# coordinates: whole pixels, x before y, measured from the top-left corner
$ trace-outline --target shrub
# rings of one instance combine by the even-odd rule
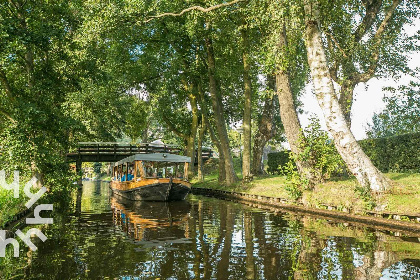
[[[415,133],[411,134],[408,134],[384,138],[369,139],[358,141],[364,151],[371,159],[374,165],[382,172],[413,172],[420,173],[420,133]]]
[[[318,119],[314,118],[311,118],[311,123],[304,131],[304,136],[300,137],[299,144],[302,153],[295,156],[296,160],[308,162],[312,169],[310,172],[312,173],[313,183],[320,183],[327,179],[329,179],[333,173],[340,173],[345,165],[334,145],[333,141],[328,137],[328,133],[322,129]]]
[[[330,177],[332,173],[342,169],[344,165],[342,160],[331,140],[328,137],[327,132],[322,130],[318,119],[312,118],[311,123],[304,131],[304,132],[300,139],[298,144],[302,152],[299,154],[287,153],[289,160],[286,164],[279,161],[285,159],[278,155],[276,162],[272,161],[272,165],[271,169],[274,169],[276,163],[280,162],[281,166],[277,168],[283,174],[287,176],[287,180],[285,188],[291,198],[296,200],[301,197],[304,188],[313,187],[313,184],[322,182]],[[296,168],[295,161],[306,162],[312,167],[310,171],[312,180],[310,181],[306,178],[300,175]]]
[[[282,152],[269,153],[268,155],[268,159],[267,163],[268,167],[267,171],[272,174],[277,173],[275,174],[280,174],[280,170],[279,167],[284,166],[289,162],[289,155],[290,151],[280,151]]]

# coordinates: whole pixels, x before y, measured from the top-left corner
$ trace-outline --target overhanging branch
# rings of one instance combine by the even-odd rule
[[[168,16],[174,16],[172,17],[181,16],[188,12],[195,10],[205,13],[224,7],[233,5],[241,2],[245,2],[245,0],[234,0],[234,1],[223,3],[206,8],[204,8],[200,6],[193,6],[183,10],[179,13],[164,13],[156,16],[152,16],[144,22],[147,23],[153,20],[153,19],[160,18]]]
[[[374,36],[373,49],[374,49],[372,54],[371,63],[367,71],[364,73],[357,75],[356,78],[357,82],[366,82],[374,76],[377,66],[379,55],[380,45],[382,41],[382,36],[385,31],[388,24],[394,12],[401,1],[402,0],[393,0],[392,4],[388,10],[383,20],[377,30]]]
[[[10,114],[5,111],[1,108],[0,109],[0,114],[4,116],[9,120],[14,123],[16,123],[16,120],[11,117]]]

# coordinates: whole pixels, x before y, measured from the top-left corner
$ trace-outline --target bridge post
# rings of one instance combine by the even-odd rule
[[[83,184],[82,181],[82,162],[80,158],[80,156],[78,160],[77,158],[76,165],[76,171],[78,178],[77,176],[78,180],[77,178],[77,183],[79,187],[80,188],[81,188]]]

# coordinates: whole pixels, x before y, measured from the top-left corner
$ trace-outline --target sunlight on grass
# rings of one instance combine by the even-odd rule
[[[318,185],[312,190],[304,190],[301,202],[305,205],[312,207],[325,207],[324,205],[334,206],[341,210],[346,209],[355,212],[365,212],[368,208],[367,204],[356,190],[357,182],[355,178],[334,178],[324,183]],[[378,196],[373,196],[372,201],[379,205],[385,205],[385,212],[404,214],[420,214],[420,174],[396,173],[387,173],[386,176],[393,180],[393,186],[390,190],[383,194]],[[207,175],[204,182],[192,181],[194,187],[215,189],[253,194],[290,199],[289,195],[285,189],[286,180],[285,176],[273,175],[268,175],[254,178],[253,182],[247,183],[240,182],[231,187],[223,186],[218,183],[217,173]]]

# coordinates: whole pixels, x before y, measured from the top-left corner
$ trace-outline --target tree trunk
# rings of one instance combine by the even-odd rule
[[[340,107],[344,115],[347,124],[350,129],[351,127],[351,110],[353,102],[353,94],[355,86],[355,83],[350,80],[346,80],[341,87],[339,101]]]
[[[243,124],[243,152],[242,167],[243,181],[247,182],[252,180],[251,169],[251,119],[252,93],[250,73],[249,42],[248,31],[244,28],[242,28],[241,31],[243,46],[243,55],[242,53],[244,71],[243,69],[244,95],[244,101]]]
[[[208,128],[209,133],[213,143],[217,148],[219,155],[218,174],[218,182],[221,184],[225,183],[226,177],[225,158],[220,143],[217,138],[215,134],[213,129],[207,119],[206,120],[206,125]]]
[[[204,171],[203,167],[202,150],[203,141],[206,129],[206,126],[204,118],[205,118],[203,114],[202,117],[201,125],[199,133],[197,149],[198,159],[197,158],[198,164],[198,180],[201,182],[205,181],[204,180]]]
[[[191,159],[191,163],[188,168],[188,177],[191,178],[194,176],[195,151],[195,141],[197,133],[198,127],[198,113],[197,98],[195,94],[196,87],[197,86],[193,85],[193,90],[194,91],[189,94],[189,98],[191,106],[192,111],[192,115],[191,132],[189,136],[188,134],[187,140],[188,144],[187,145],[187,156],[192,158]]]
[[[209,85],[210,92],[214,114],[216,125],[217,133],[219,138],[221,150],[223,154],[224,158],[224,163],[226,172],[226,185],[232,185],[239,180],[234,170],[233,160],[231,155],[230,150],[229,140],[227,132],[226,123],[224,116],[223,107],[220,91],[217,84],[215,73],[215,60],[213,47],[211,38],[206,38],[206,43],[208,71]]]
[[[254,244],[253,240],[252,223],[252,212],[247,212],[245,213],[244,214],[244,224],[245,246],[246,258],[245,262],[246,268],[246,272],[245,279],[254,279],[256,278],[256,274],[254,253]]]
[[[345,162],[350,171],[354,174],[361,185],[367,187],[374,191],[383,191],[389,188],[390,184],[388,179],[375,167],[356,141],[347,124],[339,103],[337,99],[328,67],[320,32],[317,20],[312,16],[319,13],[316,6],[312,6],[310,0],[305,0],[305,6],[306,26],[305,30],[307,55],[315,90],[315,94],[324,116],[328,130],[331,134],[334,140],[335,145],[339,153]]]
[[[208,116],[208,112],[206,104],[205,105],[204,93],[201,86],[201,82],[198,85],[198,90],[199,94],[202,113],[203,121],[208,130],[211,139],[214,145],[217,149],[219,154],[218,175],[218,182],[222,185],[225,181],[226,177],[225,172],[226,174],[223,152],[220,143],[213,129],[212,125],[209,120]]]
[[[286,136],[292,152],[297,155],[301,154],[302,150],[299,144],[300,140],[303,135],[297,113],[293,98],[293,94],[291,89],[289,75],[285,68],[279,65],[276,75],[277,94],[279,102],[281,119],[283,124]],[[305,177],[312,185],[313,177],[311,172],[312,170],[311,165],[307,162],[296,160],[296,165],[301,176]],[[287,48],[287,43],[285,29],[283,28],[279,35],[279,42],[278,40],[279,49],[283,50]]]
[[[268,97],[264,103],[264,107],[261,118],[258,124],[258,130],[254,137],[253,155],[252,168],[252,174],[256,175],[260,175],[264,173],[262,161],[263,153],[264,148],[267,142],[273,137],[276,132],[276,129],[273,121],[274,115],[274,97]],[[274,78],[268,78],[269,82],[269,87],[273,89],[275,83]]]

